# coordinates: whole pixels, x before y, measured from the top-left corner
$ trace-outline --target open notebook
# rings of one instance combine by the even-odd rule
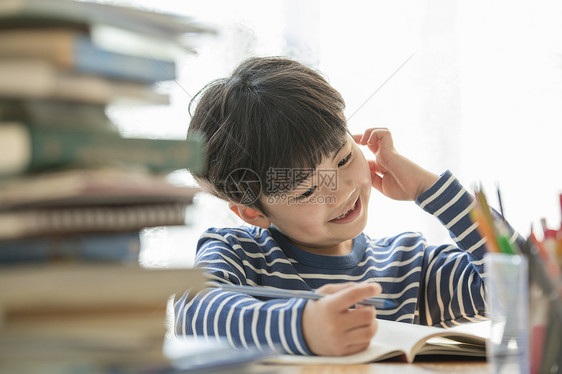
[[[447,329],[436,327],[425,326],[382,320],[378,320],[379,324],[377,332],[373,338],[370,347],[364,351],[343,357],[285,355],[277,356],[267,360],[269,362],[295,364],[356,364],[365,363],[400,357],[411,363],[418,355],[451,355],[481,357],[486,357],[485,341],[489,334],[490,326],[489,321],[470,323]]]

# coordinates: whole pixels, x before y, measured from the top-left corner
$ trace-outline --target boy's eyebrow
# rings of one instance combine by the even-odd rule
[[[345,141],[342,145],[334,154],[332,160],[334,160],[341,150],[347,145],[347,141]]]

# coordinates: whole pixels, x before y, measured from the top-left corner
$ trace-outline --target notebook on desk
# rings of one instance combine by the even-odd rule
[[[490,325],[489,321],[469,323],[448,329],[383,320],[379,320],[378,329],[368,349],[358,353],[342,357],[281,355],[267,359],[267,362],[293,364],[359,364],[385,360],[393,358],[398,358],[408,362],[413,362],[417,356],[432,355],[446,355],[470,357],[486,357],[486,339],[489,335]]]

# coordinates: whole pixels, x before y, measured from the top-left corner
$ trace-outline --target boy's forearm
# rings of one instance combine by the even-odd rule
[[[453,238],[460,248],[466,251],[478,259],[482,259],[486,251],[486,241],[479,232],[477,224],[472,221],[469,212],[474,206],[474,198],[460,183],[450,172],[445,172],[439,179],[439,181],[421,194],[416,201],[418,205],[431,214],[437,217],[450,232]],[[519,234],[510,226],[506,225],[509,232],[507,235],[512,244],[520,238]],[[493,214],[498,214],[493,210]]]
[[[263,302],[248,296],[217,289],[191,299],[185,295],[174,304],[175,318],[174,322],[176,335],[188,335],[208,337],[221,337],[227,340],[232,346],[240,348],[254,347],[284,351],[286,353],[307,355],[311,354],[304,341],[301,323],[305,301],[301,299],[277,300]]]
[[[438,181],[420,195],[416,201],[417,204],[427,212],[436,217],[449,231],[451,236],[460,248],[467,252],[477,260],[483,259],[485,251],[485,243],[477,229],[477,227],[472,221],[469,214],[474,205],[474,201],[472,196],[448,170],[441,175]]]
[[[414,199],[416,199],[425,191],[426,191],[438,181],[440,177],[437,175],[425,169],[412,161],[408,159],[403,156],[399,155],[399,158],[401,158],[402,167],[406,169],[409,176],[415,178],[418,186],[417,191],[414,195]]]

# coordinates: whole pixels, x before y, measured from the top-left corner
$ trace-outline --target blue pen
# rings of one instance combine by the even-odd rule
[[[313,300],[317,300],[328,295],[323,294],[319,294],[312,291],[299,291],[276,289],[272,288],[258,287],[243,285],[220,284],[220,288],[225,291],[237,292],[253,296],[263,297],[275,299],[278,298],[301,298]],[[357,304],[374,306],[379,309],[389,309],[397,305],[394,301],[382,298],[367,298]]]

